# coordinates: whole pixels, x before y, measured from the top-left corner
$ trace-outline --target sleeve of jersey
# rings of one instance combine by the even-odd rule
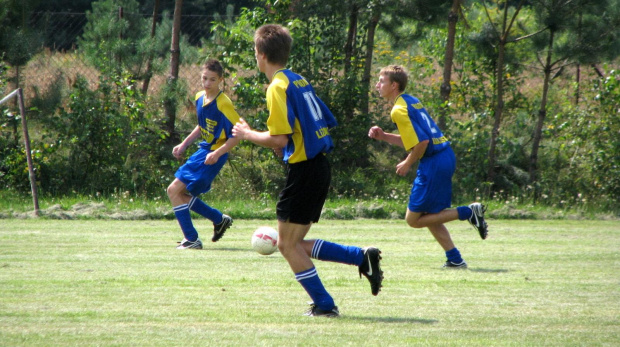
[[[391,114],[392,121],[396,124],[400,134],[405,150],[409,151],[412,148],[419,143],[418,136],[408,115],[406,105],[398,105],[398,104],[393,107]]]
[[[232,137],[232,127],[238,122],[240,117],[237,112],[234,108],[232,103],[228,97],[218,98],[218,105],[217,103],[218,108],[226,118],[229,121],[225,123],[223,127],[223,131],[228,139]]]
[[[338,125],[337,121],[332,113],[322,100],[317,97],[318,103],[319,101],[319,106],[329,129],[336,127]]]
[[[267,126],[271,135],[287,135],[293,133],[292,127],[288,120],[288,109],[286,92],[287,86],[287,81],[279,80],[274,82],[268,87],[266,95],[267,97],[267,105],[269,112],[269,116],[267,120]]]

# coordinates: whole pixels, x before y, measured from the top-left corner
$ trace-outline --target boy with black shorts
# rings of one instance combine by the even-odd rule
[[[285,68],[291,50],[292,38],[288,30],[280,25],[267,24],[259,28],[254,35],[255,53],[258,69],[268,77],[270,84],[266,92],[269,115],[267,122],[268,131],[263,132],[255,131],[242,119],[233,127],[233,135],[243,140],[248,140],[259,145],[275,149],[287,164],[287,176],[285,186],[280,193],[277,205],[278,231],[278,248],[291,267],[297,280],[307,292],[313,301],[305,315],[333,317],[339,316],[338,308],[330,294],[324,288],[311,259],[338,262],[358,266],[360,276],[364,275],[370,281],[372,294],[377,295],[381,287],[383,273],[380,268],[380,250],[374,247],[363,248],[352,246],[345,246],[321,240],[304,240],[312,224],[318,222],[328,191],[331,179],[331,168],[326,156],[334,147],[329,131],[337,122],[329,109],[316,95],[311,85],[302,77]]]
[[[412,187],[406,217],[407,224],[414,228],[427,227],[445,252],[447,259],[442,267],[456,269],[467,269],[467,264],[462,258],[459,250],[455,247],[450,234],[444,223],[456,220],[468,220],[484,240],[487,236],[487,224],[484,218],[485,206],[480,203],[473,203],[468,206],[460,206],[455,209],[450,209],[452,192],[452,179],[456,166],[456,158],[448,140],[443,134],[417,98],[404,93],[408,78],[404,69],[397,65],[391,65],[381,69],[376,87],[381,97],[394,104],[390,117],[399,130],[398,134],[387,133],[377,126],[371,127],[368,134],[370,138],[383,141],[402,147],[408,152],[408,157],[396,165],[396,173],[401,176],[405,176],[415,162],[419,161],[416,177]]]
[[[212,221],[214,226],[212,242],[218,241],[233,222],[231,217],[208,205],[198,198],[199,195],[208,192],[211,188],[212,182],[228,159],[228,153],[240,140],[232,136],[232,127],[239,119],[239,115],[235,110],[231,101],[219,88],[223,78],[223,68],[218,60],[212,59],[202,66],[201,79],[204,90],[196,94],[195,100],[198,124],[182,143],[174,147],[172,153],[177,159],[181,157],[186,148],[196,140],[202,138],[198,150],[177,170],[174,181],[167,187],[167,193],[173,206],[173,210],[184,235],[184,239],[178,244],[177,249],[202,249],[203,245],[193,224],[191,218],[190,210]]]

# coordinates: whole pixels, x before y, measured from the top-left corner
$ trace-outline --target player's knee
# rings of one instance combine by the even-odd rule
[[[409,226],[413,228],[422,228],[426,226],[421,223],[420,223],[419,219],[409,218],[407,218],[406,221]]]

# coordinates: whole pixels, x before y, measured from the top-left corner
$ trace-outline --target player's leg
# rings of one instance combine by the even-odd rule
[[[443,249],[445,252],[447,260],[443,267],[456,268],[465,268],[468,266],[462,258],[459,250],[455,246],[451,238],[451,236],[448,230],[444,224],[437,224],[435,225],[428,226],[428,228],[431,233]]]
[[[177,178],[167,187],[167,194],[173,206],[173,210],[176,218],[184,235],[184,240],[176,247],[179,249],[202,249],[202,244],[198,237],[198,234],[193,224],[188,203],[190,202],[191,198],[187,191],[185,183],[184,183]]]
[[[232,225],[233,221],[231,217],[222,213],[217,209],[210,206],[202,200],[197,197],[210,191],[212,182],[221,170],[227,159],[228,155],[226,154],[220,157],[217,163],[210,165],[204,165],[204,158],[208,152],[204,151],[194,159],[194,166],[191,184],[188,187],[193,196],[188,203],[190,210],[212,221],[214,226],[214,231],[212,241],[215,242],[221,239],[227,229]]]
[[[278,248],[280,252],[287,261],[293,272],[297,281],[301,284],[313,301],[312,308],[305,314],[312,315],[337,316],[338,310],[331,295],[326,290],[322,282],[312,261],[302,246],[302,241],[312,225],[310,224],[305,225],[282,221],[278,221]]]

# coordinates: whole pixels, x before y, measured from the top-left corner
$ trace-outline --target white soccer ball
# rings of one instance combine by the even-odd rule
[[[277,246],[278,232],[274,228],[266,226],[261,226],[255,230],[252,236],[251,243],[254,250],[258,253],[264,255],[269,255],[273,253],[277,250]]]

